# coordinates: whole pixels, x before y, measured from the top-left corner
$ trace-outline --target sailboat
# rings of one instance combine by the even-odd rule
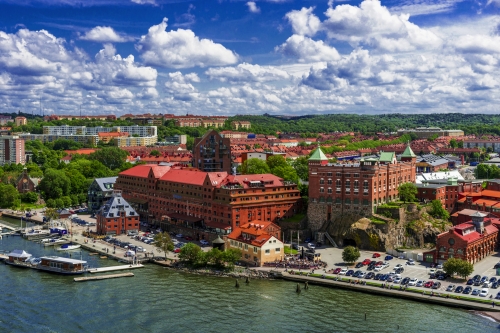
[[[60,247],[55,250],[60,251],[68,251],[78,249],[82,246],[79,244],[73,244],[72,241],[72,235],[73,237],[72,229],[70,230],[71,236],[71,242],[68,244],[64,244]]]

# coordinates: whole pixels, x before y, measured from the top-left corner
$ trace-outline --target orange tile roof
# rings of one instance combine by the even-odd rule
[[[169,171],[170,167],[169,166],[147,165],[139,165],[124,171],[119,174],[121,175],[139,177],[146,178],[149,176],[149,172],[152,170],[155,177],[155,178],[159,178]]]
[[[196,185],[203,185],[206,178],[207,174],[206,172],[198,171],[197,169],[193,170],[187,169],[173,169],[163,175],[160,179],[162,181],[166,181],[180,183]]]
[[[500,198],[500,191],[487,190],[483,190],[480,194],[485,197],[489,197]]]
[[[85,148],[81,148],[83,149],[71,150],[65,150],[65,152],[69,154],[73,154],[88,155],[97,151],[99,149]]]
[[[98,136],[101,137],[118,137],[129,136],[129,133],[127,132],[98,132]]]
[[[265,221],[255,221],[248,223],[234,229],[228,236],[229,239],[237,240],[258,247],[262,246],[268,240],[274,236],[267,234],[264,230],[273,222]],[[243,238],[242,235],[243,233],[253,236],[249,239]]]

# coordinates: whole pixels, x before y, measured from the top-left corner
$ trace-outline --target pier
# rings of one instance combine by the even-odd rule
[[[129,270],[133,269],[142,268],[145,266],[141,264],[129,264],[131,265],[127,265],[113,266],[105,267],[89,269],[88,272],[91,273],[98,273],[116,271],[125,270]]]
[[[93,281],[98,280],[112,279],[116,278],[125,277],[132,277],[135,275],[134,274],[129,272],[129,273],[112,274],[106,275],[97,276],[87,277],[80,277],[74,278],[74,281],[77,282]]]

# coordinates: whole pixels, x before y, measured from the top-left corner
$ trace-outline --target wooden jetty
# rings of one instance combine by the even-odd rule
[[[97,268],[89,269],[88,272],[91,273],[98,273],[114,271],[127,270],[135,269],[144,267],[144,265],[140,264],[131,264],[129,265],[112,266]]]
[[[111,279],[123,277],[133,277],[134,275],[133,273],[129,272],[127,273],[112,274],[96,276],[84,277],[80,277],[74,278],[74,281],[77,282],[91,281],[100,280]]]

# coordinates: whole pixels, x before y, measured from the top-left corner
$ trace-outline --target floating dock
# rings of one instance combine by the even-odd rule
[[[85,277],[80,277],[74,278],[74,281],[77,282],[91,281],[98,280],[112,279],[116,278],[125,277],[132,277],[135,275],[134,274],[129,272],[129,273],[112,274],[106,275],[97,276]]]
[[[88,270],[89,273],[98,273],[116,271],[125,270],[129,270],[133,269],[142,268],[145,266],[141,264],[129,264],[131,265],[111,266],[99,268],[95,268],[91,269]]]

